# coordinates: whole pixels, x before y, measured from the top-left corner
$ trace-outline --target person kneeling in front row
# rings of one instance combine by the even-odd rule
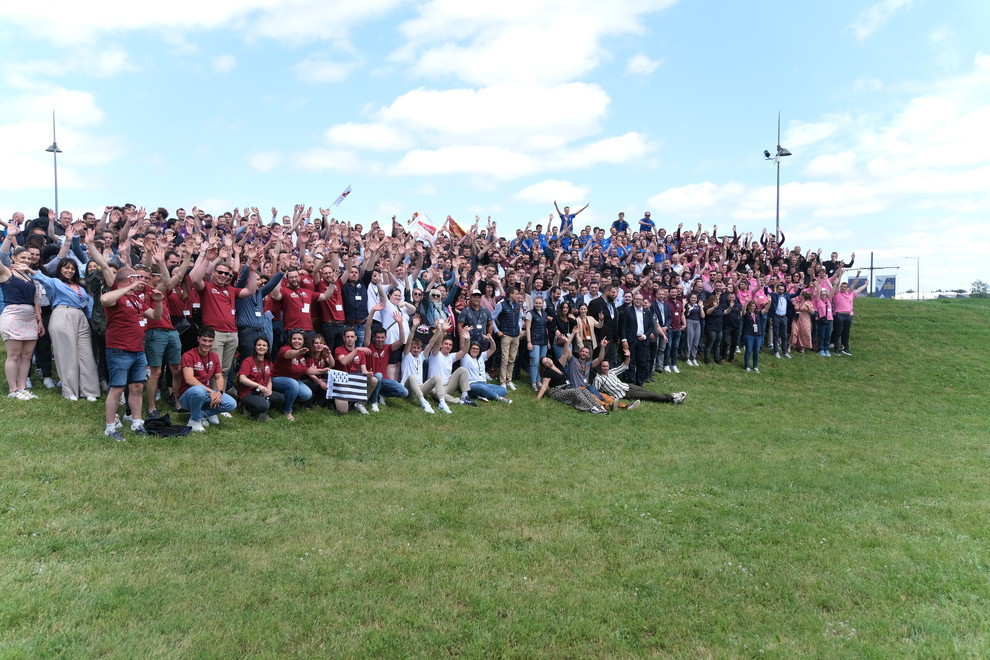
[[[231,396],[224,393],[224,381],[222,367],[218,354],[212,351],[215,335],[214,329],[205,325],[199,332],[197,347],[186,352],[181,358],[182,382],[179,397],[181,407],[190,411],[190,421],[188,425],[194,432],[203,432],[208,424],[218,425],[220,413],[228,416],[236,407],[236,402]]]

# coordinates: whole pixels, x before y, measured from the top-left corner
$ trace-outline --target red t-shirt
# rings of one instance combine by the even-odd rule
[[[312,319],[312,296],[310,291],[302,287],[295,289],[285,286],[281,288],[282,300],[283,326],[287,329],[299,329],[310,331],[314,330]]]
[[[243,375],[254,382],[264,386],[269,386],[273,372],[273,364],[269,361],[265,360],[258,364],[254,356],[244,359],[239,369],[238,376]],[[240,399],[252,393],[254,388],[246,385],[239,385],[238,392]]]
[[[275,363],[274,375],[278,377],[286,377],[300,380],[306,377],[306,373],[310,365],[308,357],[304,356],[300,356],[290,359],[286,357],[286,353],[293,349],[289,346],[282,346],[279,351],[278,357]]]
[[[216,352],[210,351],[205,357],[200,353],[197,347],[183,354],[180,365],[183,370],[187,367],[192,367],[194,376],[200,383],[209,387],[211,379],[222,373],[222,368],[219,357]],[[180,396],[192,387],[182,378],[179,395]]]
[[[371,351],[371,355],[367,357],[367,364],[369,372],[386,374],[392,350],[390,344],[385,344],[381,350],[377,349],[373,343],[372,345],[368,347]]]
[[[211,282],[204,282],[204,287],[200,293],[200,300],[202,307],[202,314],[203,324],[212,328],[217,332],[236,332],[235,302],[242,289],[231,286],[220,287]]]
[[[141,294],[130,293],[117,300],[114,306],[104,308],[107,320],[106,337],[106,348],[114,348],[134,352],[144,352],[144,339],[149,320],[143,313],[151,307],[149,298]]]
[[[329,299],[317,302],[316,305],[324,322],[343,322],[345,319],[341,291],[338,281],[336,289]],[[331,286],[321,281],[317,287],[317,292],[321,295]]]
[[[333,351],[338,370],[358,374],[363,373],[361,366],[367,363],[367,358],[366,354],[359,351],[349,365],[345,365],[341,360],[341,357],[347,356],[351,351],[344,346],[340,346]]]
[[[154,329],[158,329],[173,330],[174,328],[170,316],[170,311],[167,307],[167,295],[166,298],[162,303],[163,307],[163,312],[161,318],[157,320],[149,319],[146,328],[147,330]]]

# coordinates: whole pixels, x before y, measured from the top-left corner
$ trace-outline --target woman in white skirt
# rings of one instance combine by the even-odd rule
[[[8,397],[23,400],[38,398],[25,387],[36,342],[44,332],[37,290],[30,276],[31,270],[29,266],[32,257],[26,248],[17,248],[12,255],[12,265],[9,269],[0,261],[0,284],[6,305],[0,316],[0,335],[4,341],[7,353],[5,364],[5,374],[9,389]]]
[[[92,314],[94,300],[80,279],[77,262],[70,258],[63,258],[58,263],[55,277],[49,277],[38,270],[32,276],[44,286],[53,309],[48,326],[64,399],[75,401],[82,397],[95,402],[100,396],[98,372],[93,350],[89,319]]]

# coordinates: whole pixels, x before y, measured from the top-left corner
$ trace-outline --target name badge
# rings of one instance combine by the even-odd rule
[[[360,301],[364,299],[363,298],[361,295],[355,295],[355,299],[356,301]]]
[[[338,304],[334,306],[336,311],[340,312],[343,311],[343,306],[340,304]]]
[[[256,312],[255,313],[256,317],[261,317],[262,315],[263,314],[259,311],[258,311]]]
[[[301,308],[301,312],[305,314],[310,312],[310,307],[309,303],[304,303]]]
[[[142,317],[138,322],[139,327],[143,327],[147,325],[147,319]]]
[[[191,316],[191,311],[189,310],[185,310],[184,308],[182,315],[185,317]]]
[[[758,324],[754,323],[753,325],[752,323],[753,331],[754,333],[758,333]]]
[[[197,302],[192,304],[192,308],[197,309],[201,308],[201,304]]]

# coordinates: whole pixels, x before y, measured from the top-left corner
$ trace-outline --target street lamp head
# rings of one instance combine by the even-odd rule
[[[60,153],[62,153],[62,151],[57,145],[54,141],[53,144],[44,151],[55,154]]]
[[[765,159],[771,159],[771,155],[769,151],[768,150],[764,150],[763,153],[765,157]]]
[[[793,154],[788,150],[777,144],[777,156],[780,157],[790,156]]]

